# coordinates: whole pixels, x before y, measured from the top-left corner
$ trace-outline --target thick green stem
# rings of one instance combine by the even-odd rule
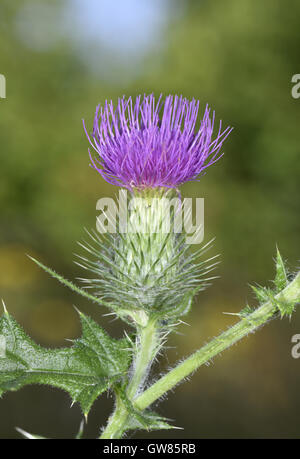
[[[149,388],[135,400],[134,405],[137,409],[143,410],[150,405],[168,391],[175,387],[181,381],[218,354],[263,325],[270,319],[275,317],[277,312],[279,311],[275,301],[268,301],[246,317],[242,319],[235,325],[208,343],[168,373]],[[300,272],[293,281],[283,290],[275,296],[275,300],[288,303],[293,303],[300,302]]]
[[[139,389],[143,384],[147,376],[148,371],[153,360],[158,350],[159,344],[158,333],[157,328],[156,321],[150,320],[146,326],[142,329],[137,341],[135,359],[134,364],[133,375],[127,390],[127,395],[130,401],[134,399],[138,393]]]
[[[137,338],[136,347],[136,351],[134,359],[132,377],[126,391],[126,395],[129,401],[133,402],[143,385],[152,362],[159,348],[159,333],[158,333],[156,321],[150,319],[148,323],[144,328],[143,326]],[[116,398],[116,408],[100,438],[103,439],[112,439],[120,438],[125,430],[129,415],[126,407],[122,401],[120,396],[117,393]]]
[[[101,433],[100,439],[118,439],[122,437],[124,430],[124,426],[127,420],[128,415],[127,410],[122,401],[119,395],[116,395],[116,405],[115,410],[110,418],[106,427],[102,434]]]

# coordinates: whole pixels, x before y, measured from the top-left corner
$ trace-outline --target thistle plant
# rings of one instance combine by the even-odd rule
[[[238,322],[177,365],[163,376],[155,378],[152,369],[153,362],[160,359],[169,335],[180,326],[183,316],[188,313],[196,295],[210,285],[213,278],[210,274],[218,262],[215,256],[205,256],[212,245],[210,241],[193,252],[187,242],[187,233],[177,223],[182,211],[182,199],[179,187],[185,182],[199,179],[209,167],[221,158],[223,145],[232,129],[228,127],[223,130],[221,121],[215,129],[215,115],[207,105],[203,117],[199,119],[199,102],[175,96],[155,98],[151,96],[119,99],[116,107],[111,101],[97,108],[91,133],[83,126],[92,148],[89,152],[91,166],[109,183],[127,190],[129,194],[125,227],[119,220],[116,232],[88,232],[86,241],[82,243],[76,262],[87,274],[75,284],[33,258],[40,267],[73,291],[89,299],[98,306],[104,307],[126,324],[123,338],[118,340],[112,338],[92,319],[78,311],[82,327],[82,334],[69,348],[44,349],[33,342],[5,309],[0,322],[0,394],[35,383],[52,385],[68,392],[73,402],[78,402],[86,419],[93,403],[103,392],[110,391],[114,395],[115,406],[106,426],[101,429],[100,439],[118,439],[135,429],[153,430],[174,428],[167,419],[153,411],[152,405],[201,366],[229,347],[273,318],[291,315],[300,299],[300,274],[289,275],[278,249],[276,256],[276,275],[272,288],[252,287],[260,305],[253,309],[248,306],[237,313]],[[113,223],[114,217],[107,212],[107,221]],[[29,438],[42,438],[31,434],[20,432]],[[177,204],[173,206],[167,205],[174,199]]]

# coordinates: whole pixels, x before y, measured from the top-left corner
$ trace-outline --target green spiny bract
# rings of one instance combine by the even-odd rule
[[[274,306],[274,313],[280,313],[281,317],[286,315],[290,317],[293,312],[297,303],[297,301],[287,302],[280,297],[280,293],[288,284],[288,278],[290,275],[277,247],[275,263],[276,273],[275,278],[273,282],[273,288],[257,286],[250,285],[256,297],[260,304],[270,301]]]
[[[95,232],[89,233],[91,240],[80,245],[89,253],[89,257],[79,256],[79,265],[94,273],[96,277],[81,280],[87,288],[92,288],[96,296],[106,301],[110,301],[112,309],[122,318],[142,325],[146,324],[149,316],[153,315],[164,320],[174,320],[189,310],[194,295],[207,286],[209,279],[204,276],[212,270],[216,263],[210,263],[215,257],[204,261],[199,259],[210,246],[210,242],[193,253],[186,241],[186,234],[178,230],[178,212],[182,211],[181,206],[176,209],[171,200],[175,195],[174,190],[141,190],[131,196],[128,208],[126,232],[108,233],[101,235]]]

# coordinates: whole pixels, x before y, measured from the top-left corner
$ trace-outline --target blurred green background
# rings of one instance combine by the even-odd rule
[[[198,300],[186,321],[193,326],[183,326],[170,340],[171,348],[160,371],[187,355],[235,321],[234,317],[224,315],[222,311],[237,312],[248,302],[256,304],[247,283],[265,283],[274,276],[273,261],[276,243],[293,269],[297,268],[299,235],[299,204],[300,100],[291,97],[291,76],[300,72],[300,3],[296,0],[226,0],[173,1],[169,0],[99,0],[21,1],[2,0],[0,6],[0,73],[6,76],[7,98],[0,100],[1,164],[0,197],[0,293],[9,310],[37,342],[48,347],[66,345],[65,339],[77,337],[81,331],[73,304],[91,315],[115,336],[122,336],[122,325],[102,316],[105,312],[67,290],[36,267],[25,255],[30,254],[72,279],[83,274],[73,262],[78,240],[84,239],[84,227],[95,227],[97,199],[104,196],[114,196],[117,191],[90,168],[87,152],[88,144],[83,132],[81,118],[91,124],[96,104],[124,94],[134,96],[140,93],[176,93],[201,99],[202,110],[208,102],[216,111],[216,117],[235,127],[224,148],[225,156],[199,181],[183,186],[184,196],[205,197],[205,240],[217,236],[213,251],[221,254],[222,261],[217,274],[221,276]],[[300,331],[300,310],[291,320],[276,321],[217,358],[212,366],[201,368],[188,383],[180,385],[157,409],[185,430],[135,435],[144,438],[299,437],[300,361],[291,357],[291,337]],[[71,437],[76,433],[81,419],[79,406],[70,407],[70,397],[59,390],[32,386],[15,393],[7,393],[0,402],[0,438],[19,438],[14,426],[53,438]],[[84,436],[94,438],[112,410],[113,399],[104,395],[94,404]]]

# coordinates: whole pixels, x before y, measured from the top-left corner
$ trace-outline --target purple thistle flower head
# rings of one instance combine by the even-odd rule
[[[195,129],[199,110],[199,102],[194,99],[190,101],[185,98],[171,95],[167,96],[163,102],[161,94],[156,102],[153,94],[136,97],[135,103],[131,98],[119,98],[115,109],[112,102],[105,102],[104,107],[97,106],[91,137],[84,126],[86,134],[95,153],[89,152],[92,167],[96,169],[107,182],[131,189],[135,188],[162,187],[175,188],[184,182],[194,180],[222,156],[221,148],[232,129],[228,127],[222,131],[222,123],[220,122],[217,134],[213,140],[213,135],[215,116],[214,111],[210,117],[211,110],[207,105],[204,115],[197,130]]]

